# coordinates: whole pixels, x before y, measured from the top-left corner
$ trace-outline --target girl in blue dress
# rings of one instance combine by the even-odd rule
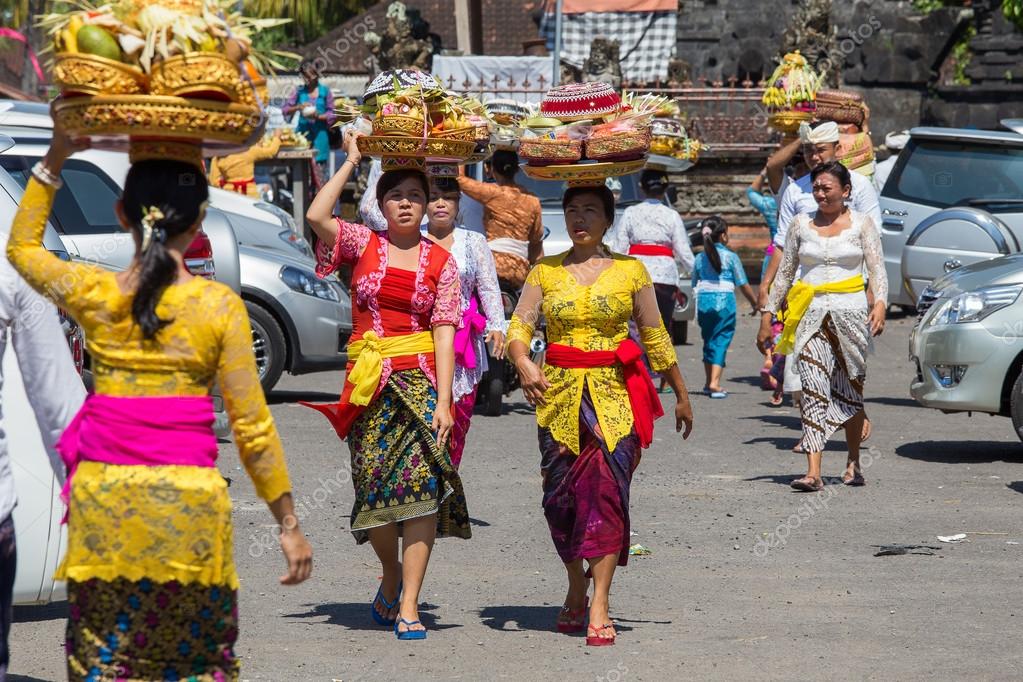
[[[716,215],[704,220],[702,224],[703,251],[696,256],[692,281],[697,300],[697,319],[703,339],[703,359],[706,375],[705,391],[711,398],[720,399],[728,396],[721,386],[721,381],[727,351],[735,332],[737,320],[737,311],[735,291],[737,286],[755,310],[757,303],[738,255],[727,248],[728,238],[728,227],[724,220]]]

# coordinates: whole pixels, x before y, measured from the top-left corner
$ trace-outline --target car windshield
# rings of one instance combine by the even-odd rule
[[[962,141],[913,140],[893,171],[894,177],[885,185],[886,196],[905,201],[943,208],[954,206],[980,205],[986,210],[994,212],[1021,212],[1020,204],[1012,201],[1023,197],[1023,147]]]

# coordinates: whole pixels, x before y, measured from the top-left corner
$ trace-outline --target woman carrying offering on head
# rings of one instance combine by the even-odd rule
[[[419,596],[436,536],[470,537],[469,521],[461,481],[449,455],[453,418],[454,339],[461,317],[462,301],[456,260],[419,230],[431,192],[424,172],[412,169],[384,171],[377,186],[378,202],[388,228],[376,233],[365,226],[346,222],[331,214],[340,193],[361,159],[356,133],[348,132],[345,139],[347,160],[316,197],[305,216],[321,241],[318,274],[324,277],[346,264],[352,266],[354,332],[349,347],[349,361],[340,403],[311,406],[322,412],[349,446],[356,498],[351,515],[351,530],[358,543],[370,542],[382,566],[383,579],[369,613],[379,625],[392,626],[398,639],[421,639],[427,636],[418,614]],[[403,540],[400,560],[399,537]]]
[[[485,344],[491,344],[495,358],[502,359],[504,355],[506,320],[494,260],[484,237],[461,226],[459,222],[460,189],[454,174],[432,176],[427,208],[428,235],[454,257],[459,271],[462,320],[455,334],[455,365],[453,390],[454,420],[449,449],[452,465],[457,469],[460,464],[476,400],[477,387],[487,367],[487,353]]]
[[[643,264],[634,258],[609,252],[601,242],[615,215],[612,191],[602,185],[568,188],[562,200],[572,248],[568,252],[541,260],[530,272],[509,330],[509,354],[517,369],[525,397],[537,410],[543,481],[543,506],[554,543],[568,573],[569,589],[556,627],[562,632],[587,631],[587,645],[612,645],[617,634],[609,616],[609,595],[615,568],[627,564],[629,543],[629,487],[643,448],[652,444],[654,419],[663,413],[657,392],[643,363],[643,350],[629,338],[629,320],[635,321],[652,368],[665,376],[676,394],[675,427],[687,438],[692,430],[692,412],[671,339],[662,323],[652,282]],[[548,345],[543,370],[531,361],[528,347],[540,314],[546,318]],[[589,578],[594,582],[593,602],[588,602]]]
[[[789,227],[781,265],[771,287],[768,308],[763,310],[757,345],[764,346],[771,338],[771,315],[786,303],[785,326],[777,349],[797,362],[804,393],[801,405],[803,431],[802,446],[807,455],[808,473],[791,484],[799,491],[815,491],[823,489],[821,470],[822,451],[829,437],[840,427],[845,427],[848,455],[843,484],[854,486],[864,485],[859,450],[863,432],[863,385],[866,373],[866,358],[871,336],[878,336],[884,329],[888,287],[878,227],[870,216],[850,209],[847,205],[853,184],[849,171],[839,162],[824,162],[811,171],[812,189],[818,208],[816,212],[797,215]],[[863,276],[865,268],[874,302],[869,308]],[[803,279],[792,284],[799,270]]]
[[[311,550],[294,514],[290,483],[281,443],[259,382],[244,302],[225,285],[190,275],[182,257],[200,229],[209,196],[197,145],[190,161],[168,159],[166,148],[132,164],[116,209],[121,224],[135,237],[136,255],[127,270],[117,273],[59,259],[42,246],[43,235],[66,159],[85,145],[68,139],[56,115],[51,147],[30,178],[8,241],[8,259],[32,286],[69,312],[84,327],[95,378],[95,390],[57,444],[69,475],[62,495],[68,505],[68,550],[56,577],[67,582],[69,613],[66,647],[69,679],[169,679],[236,680],[240,667],[233,648],[238,634],[237,592],[239,584],[233,561],[231,505],[225,480],[218,471],[211,386],[220,385],[242,463],[280,526],[280,541],[289,569],[280,582],[297,585],[311,575]]]

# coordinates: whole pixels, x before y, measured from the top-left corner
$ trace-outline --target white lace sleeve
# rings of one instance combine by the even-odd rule
[[[475,261],[476,287],[484,315],[487,319],[486,332],[497,331],[505,332],[507,328],[507,323],[505,319],[503,303],[497,275],[495,261],[491,251],[487,244],[485,237],[477,233],[467,231],[466,236],[471,252],[471,256]]]
[[[794,281],[799,265],[800,220],[805,218],[805,214],[796,216],[788,227],[781,263],[770,288],[768,303],[768,309],[772,311],[780,310]]]
[[[884,302],[887,307],[889,288],[883,255],[881,239],[876,225],[870,215],[863,215],[862,220],[862,247],[868,276],[869,286],[874,296],[874,300]]]

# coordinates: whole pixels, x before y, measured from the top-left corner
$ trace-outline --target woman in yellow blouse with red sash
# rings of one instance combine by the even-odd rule
[[[194,162],[153,158],[132,164],[116,211],[135,238],[138,251],[128,270],[116,274],[91,265],[64,262],[46,250],[41,242],[66,158],[78,148],[56,122],[51,149],[33,171],[12,227],[6,255],[29,284],[69,312],[83,326],[93,366],[96,394],[90,397],[57,445],[68,469],[68,550],[56,577],[68,582],[69,612],[66,647],[69,679],[236,680],[240,666],[233,649],[238,632],[237,599],[238,580],[233,561],[231,507],[226,482],[216,468],[217,447],[210,390],[215,381],[220,384],[242,463],[281,526],[281,545],[289,566],[283,584],[299,584],[311,574],[311,551],[294,515],[290,484],[280,440],[259,383],[243,301],[225,285],[190,275],[181,256],[199,231],[208,195],[196,148]]]
[[[692,429],[692,410],[670,338],[662,323],[652,282],[643,264],[632,257],[611,253],[601,243],[614,218],[614,197],[604,185],[570,188],[563,197],[566,222],[573,246],[568,252],[541,260],[529,274],[508,333],[509,353],[518,370],[525,397],[537,410],[543,477],[543,506],[553,540],[568,573],[569,590],[557,624],[559,632],[583,631],[586,616],[589,575],[594,581],[593,601],[589,605],[588,645],[613,645],[616,633],[608,615],[610,586],[616,567],[627,563],[629,542],[629,485],[643,449],[652,442],[654,419],[664,412],[645,368],[640,347],[629,339],[629,320],[635,320],[652,367],[666,377],[676,395],[675,426],[687,439]],[[530,360],[528,346],[541,312],[547,323],[548,348],[543,371]]]

